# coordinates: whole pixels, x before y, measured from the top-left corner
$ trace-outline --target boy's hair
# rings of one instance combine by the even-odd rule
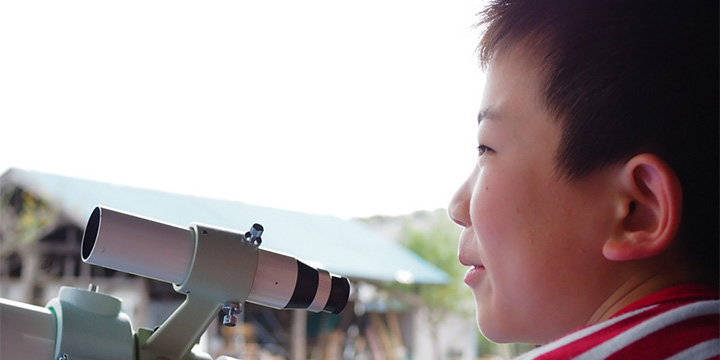
[[[683,191],[683,210],[680,237],[693,262],[699,263],[712,282],[717,283],[719,248],[719,195],[718,98],[718,0],[685,3],[661,0],[492,0],[481,14],[479,26],[485,31],[478,48],[481,65],[486,66],[495,53],[505,47],[521,46],[536,56],[542,81],[543,100],[549,111],[560,120],[563,131],[556,157],[558,173],[570,181],[643,152],[653,153],[664,159],[678,175]]]

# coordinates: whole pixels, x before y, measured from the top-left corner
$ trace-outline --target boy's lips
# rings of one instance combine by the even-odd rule
[[[465,259],[462,255],[459,258],[460,263],[465,266],[470,266],[464,277],[464,281],[467,285],[471,286],[477,282],[485,271],[485,267],[482,263],[469,260]]]
[[[482,265],[474,265],[465,273],[464,281],[467,285],[472,287],[475,284],[480,280],[485,272],[485,267]]]

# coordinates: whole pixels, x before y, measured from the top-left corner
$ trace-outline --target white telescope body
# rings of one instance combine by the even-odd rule
[[[134,334],[129,318],[121,311],[121,299],[99,293],[93,284],[88,290],[65,287],[43,308],[0,298],[0,359],[134,359],[142,360],[159,359],[212,360],[210,356],[193,347],[222,308],[226,313],[224,325],[234,326],[237,312],[241,311],[241,304],[246,301],[280,309],[301,309],[339,313],[345,308],[351,288],[347,279],[307,265],[294,257],[259,248],[262,228],[258,223],[246,234],[194,223],[185,228],[97,206],[90,217],[82,239],[82,257],[85,262],[174,284],[175,291],[186,294],[186,299],[161,326],[153,330],[139,328]],[[221,355],[217,360],[235,360]]]
[[[124,360],[133,358],[134,346],[132,328],[128,317],[121,310],[121,303],[119,299],[90,290],[84,290],[62,286],[57,297],[52,299],[45,308],[0,298],[0,359],[93,359]]]
[[[55,318],[49,309],[37,306],[0,298],[0,312],[2,320],[0,322],[0,333],[2,337],[0,348],[0,359],[53,359],[55,347],[56,334],[55,329]]]
[[[85,262],[174,284],[178,292],[196,292],[222,293],[209,295],[221,302],[234,301],[241,303],[245,301],[280,309],[305,309],[316,312],[324,311],[337,314],[343,310],[349,297],[350,285],[347,279],[310,266],[291,256],[259,248],[257,244],[248,243],[244,234],[194,223],[185,228],[103,207],[96,207],[90,216],[82,241],[82,257]],[[203,289],[207,283],[219,283],[208,287],[217,287],[222,290]]]

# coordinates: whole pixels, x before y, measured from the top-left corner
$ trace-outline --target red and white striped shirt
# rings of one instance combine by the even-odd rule
[[[717,289],[700,285],[679,285],[658,292],[631,304],[606,321],[582,328],[548,344],[535,349],[517,358],[519,360],[531,360],[569,359],[584,360],[607,359],[641,359],[645,360],[662,359],[720,359],[720,302]]]

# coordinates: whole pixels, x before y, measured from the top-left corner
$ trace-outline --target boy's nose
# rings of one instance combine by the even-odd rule
[[[466,181],[456,192],[452,198],[448,206],[448,214],[451,220],[457,224],[464,227],[469,227],[471,224],[469,210],[470,197],[468,190],[468,181]]]

